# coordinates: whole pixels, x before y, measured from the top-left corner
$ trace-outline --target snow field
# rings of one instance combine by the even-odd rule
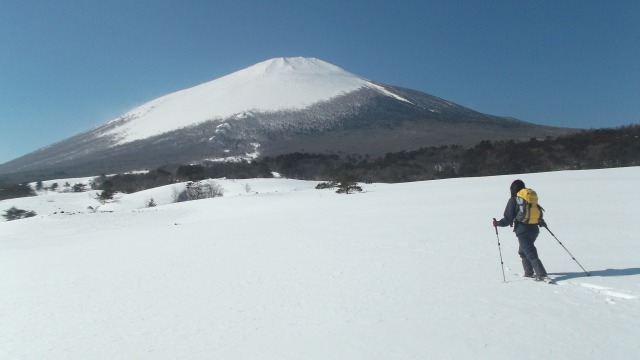
[[[281,179],[216,180],[226,192],[224,197],[176,204],[170,203],[174,185],[119,197],[118,202],[102,206],[95,213],[83,210],[98,203],[86,194],[53,194],[0,202],[0,210],[14,206],[38,212],[37,217],[0,224],[0,358],[95,359],[131,358],[140,359],[397,359],[452,358],[537,359],[633,358],[638,354],[637,330],[640,325],[640,255],[635,222],[627,220],[640,198],[635,186],[640,178],[640,168],[560,172],[394,184],[366,184],[362,194],[339,195],[330,190],[314,190],[316,182]],[[549,227],[592,275],[588,278],[554,238],[543,229],[536,244],[547,270],[557,278],[558,285],[541,284],[522,278],[516,238],[507,227],[498,229],[507,282],[503,282],[496,236],[490,220],[501,215],[509,195],[508,186],[518,177],[539,193]],[[144,201],[152,196],[160,206],[144,209]]]

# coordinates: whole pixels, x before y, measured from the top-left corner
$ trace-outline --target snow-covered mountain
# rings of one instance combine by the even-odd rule
[[[522,138],[541,137],[567,132],[563,129],[540,126],[512,119],[482,114],[439,98],[416,91],[378,83],[353,74],[319,59],[298,57],[271,59],[209,82],[155,99],[95,128],[7,163],[0,166],[0,174],[15,173],[32,173],[36,174],[63,172],[69,175],[84,175],[155,167],[170,163],[191,163],[217,159],[232,159],[296,152],[336,153],[340,152],[379,155],[390,151],[411,150],[419,147],[452,144],[472,144],[484,139]]]
[[[220,122],[238,120],[251,116],[251,112],[258,113],[303,110],[315,104],[361,89],[370,89],[399,100],[408,101],[379,85],[345,71],[338,67],[316,58],[278,58],[265,61],[210,82],[161,97],[132,110],[109,122],[103,136],[113,135],[118,144],[144,139],[209,121]]]

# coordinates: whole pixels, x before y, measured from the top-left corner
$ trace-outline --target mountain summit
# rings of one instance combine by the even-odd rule
[[[380,155],[390,152],[450,144],[471,145],[483,140],[510,139],[525,139],[563,134],[570,130],[536,125],[514,119],[483,114],[422,92],[388,85],[363,78],[319,59],[296,57],[271,59],[197,86],[172,93],[151,101],[97,127],[4,164],[0,165],[0,173],[45,178],[52,174],[78,176],[153,168],[172,163],[196,163],[207,161],[231,160],[297,152],[330,153],[350,153]]]
[[[369,81],[319,59],[298,57],[294,58],[277,58],[265,61],[223,77],[191,88],[173,93],[144,104],[109,122],[108,130],[102,135],[115,137],[117,145],[150,137],[208,121],[220,121],[233,117],[242,118],[247,111],[258,112],[271,112],[289,110],[302,110],[314,104],[363,88],[368,88],[389,96],[404,100],[400,97]]]

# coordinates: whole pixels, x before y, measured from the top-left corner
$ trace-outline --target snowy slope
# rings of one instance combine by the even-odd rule
[[[507,228],[499,229],[507,281],[503,282],[496,237],[490,220],[502,213],[514,175],[398,184],[368,184],[360,195],[338,195],[330,190],[314,190],[315,183],[282,179],[217,181],[227,191],[224,197],[169,205],[171,186],[124,196],[95,214],[81,210],[97,203],[84,193],[84,200],[68,194],[49,194],[48,202],[68,212],[53,214],[33,198],[0,202],[0,211],[13,205],[38,211],[36,218],[0,223],[0,358],[8,359],[438,359],[633,359],[640,350],[637,338],[640,321],[640,248],[635,221],[627,219],[640,199],[636,186],[640,180],[640,168],[525,174],[521,179],[538,191],[551,229],[593,276],[587,277],[549,233],[542,232],[536,245],[548,271],[559,280],[556,286],[522,279],[515,237]],[[145,198],[160,198],[158,208],[142,208]]]
[[[210,120],[227,118],[233,116],[244,117],[246,112],[256,111],[265,112],[282,110],[303,109],[314,104],[366,87],[398,99],[405,100],[400,97],[369,81],[319,59],[299,57],[295,58],[276,58],[265,61],[223,77],[194,87],[167,95],[140,106],[111,121],[109,125],[120,125],[102,135],[116,135],[119,144],[146,138],[170,131],[198,124]]]

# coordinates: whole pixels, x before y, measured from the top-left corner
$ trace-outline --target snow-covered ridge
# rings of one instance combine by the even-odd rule
[[[336,66],[315,58],[294,57],[296,58],[277,58],[268,60],[209,82],[161,97],[132,110],[108,123],[118,126],[108,131],[105,135],[115,135],[119,144],[141,139],[215,119],[223,119],[249,111],[258,111],[299,110],[320,102],[366,87],[403,101],[407,100],[366,79],[348,72]]]

